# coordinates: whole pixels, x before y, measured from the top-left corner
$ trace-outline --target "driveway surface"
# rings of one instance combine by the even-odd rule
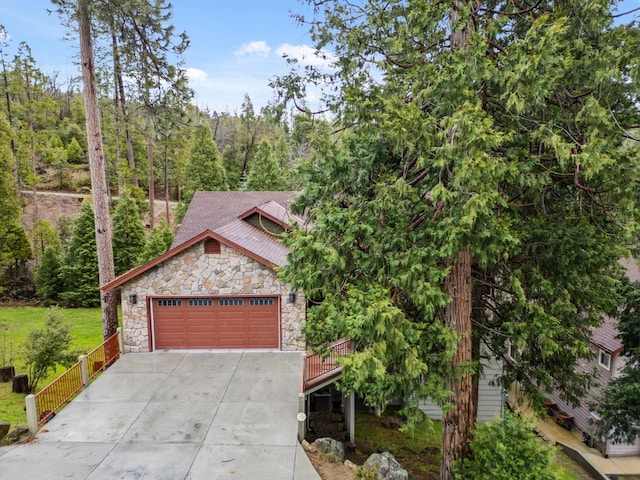
[[[297,403],[300,390],[303,354],[280,352],[157,352],[148,354],[127,354],[122,357],[40,430],[34,443],[0,449],[0,477],[10,479],[76,479],[99,480],[106,479],[201,480],[319,480],[318,476],[297,441]]]

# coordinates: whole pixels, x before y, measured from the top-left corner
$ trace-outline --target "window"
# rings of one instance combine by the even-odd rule
[[[243,298],[222,298],[218,300],[219,307],[220,306],[241,306],[245,303]]]
[[[212,306],[214,301],[210,298],[204,298],[202,299],[189,299],[188,302],[188,306],[192,307],[195,306]]]
[[[176,306],[182,306],[182,299],[158,299],[157,302],[157,306],[167,307]]]
[[[601,349],[599,352],[598,364],[603,368],[609,371],[611,367],[611,355],[603,350]]]
[[[214,239],[209,238],[205,241],[204,248],[204,253],[207,254],[219,254],[221,251],[220,242]]]
[[[512,340],[508,339],[505,343],[506,343],[507,354],[507,358],[516,362],[521,359],[522,350],[517,348],[515,344]]]
[[[274,299],[272,298],[252,298],[250,299],[249,300],[249,305],[255,306],[260,305],[273,305],[274,303]]]

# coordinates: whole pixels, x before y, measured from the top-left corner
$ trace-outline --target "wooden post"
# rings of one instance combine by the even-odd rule
[[[39,419],[37,411],[36,398],[34,394],[28,394],[25,399],[25,403],[27,418],[27,422],[29,430],[32,434],[37,433],[39,427],[38,424]]]
[[[305,411],[305,394],[301,392],[298,399],[298,412],[297,416],[298,424],[298,441],[301,442],[304,440],[306,427],[306,419],[307,419]]]
[[[77,358],[80,364],[81,378],[81,383],[82,381],[83,388],[87,386],[89,382],[89,380],[87,362],[88,364],[86,355],[81,355]]]
[[[117,329],[118,335],[118,340],[120,352],[121,355],[125,353],[124,350],[124,341],[123,336],[122,327],[118,327]]]

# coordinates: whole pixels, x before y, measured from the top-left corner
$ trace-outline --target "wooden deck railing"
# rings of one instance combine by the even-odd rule
[[[46,423],[63,406],[71,399],[99,373],[113,363],[121,355],[120,344],[120,328],[118,331],[99,346],[86,355],[79,356],[79,361],[50,384],[34,395],[27,395],[26,402],[27,419],[31,432],[35,433],[38,427]]]
[[[57,410],[82,389],[84,385],[82,380],[81,367],[81,362],[79,361],[50,384],[41,390],[35,395],[35,399],[38,422],[38,425],[42,425],[48,421],[54,415]]]
[[[336,342],[332,345],[328,356],[324,357],[314,353],[308,353],[304,360],[303,375],[303,389],[306,389],[309,384],[321,377],[329,376],[333,373],[337,373],[340,368],[336,360],[340,357],[346,355],[350,352],[352,341],[349,339]]]
[[[86,356],[88,373],[89,380],[93,379],[97,374],[105,369],[119,358],[120,354],[119,338],[118,331],[102,344],[92,351]]]

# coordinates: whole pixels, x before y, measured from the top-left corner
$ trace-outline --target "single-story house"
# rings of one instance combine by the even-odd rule
[[[121,295],[123,334],[126,352],[145,352],[170,349],[252,349],[305,350],[305,343],[300,329],[305,318],[306,301],[302,292],[295,292],[278,278],[276,269],[285,264],[288,250],[277,238],[295,223],[303,224],[303,220],[291,213],[288,207],[296,192],[197,192],[194,196],[170,250],[146,264],[136,267],[101,287],[105,291],[119,289]]]
[[[292,289],[278,278],[275,270],[285,264],[289,250],[279,241],[279,236],[296,224],[303,225],[305,220],[290,213],[289,206],[296,192],[259,192],[233,191],[217,192],[203,191],[195,194],[169,251],[146,264],[136,267],[101,287],[105,291],[120,289],[125,352],[147,352],[172,349],[271,349],[304,351],[306,347],[301,328],[306,315],[306,300],[303,293]],[[502,389],[490,383],[502,367],[494,361],[487,361],[480,387],[479,410],[480,421],[502,416],[504,401]],[[427,401],[420,406],[432,417],[440,418],[443,410]],[[332,377],[328,384],[338,379],[340,375]]]
[[[623,344],[618,338],[617,319],[606,317],[598,328],[594,329],[590,342],[590,347],[594,355],[593,360],[585,362],[579,367],[581,372],[597,371],[597,378],[594,386],[577,407],[573,407],[562,400],[558,394],[549,395],[549,402],[556,405],[552,407],[573,416],[572,424],[590,437],[594,429],[591,423],[598,419],[596,412],[591,411],[590,406],[600,395],[609,381],[619,375],[625,364],[626,358],[622,356]],[[640,455],[640,437],[633,444],[621,443],[616,443],[607,438],[594,438],[594,445],[606,456],[631,456]],[[640,281],[640,270],[635,260],[621,260],[621,264],[626,268],[628,279],[633,282]]]

